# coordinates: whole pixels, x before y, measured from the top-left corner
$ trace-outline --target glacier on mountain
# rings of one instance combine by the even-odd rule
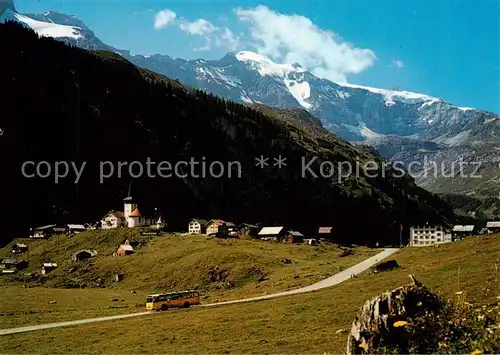
[[[40,21],[35,20],[27,16],[18,13],[9,8],[7,8],[0,16],[0,23],[3,23],[7,21],[12,21],[20,23],[32,29],[39,35],[44,37],[61,38],[71,38],[76,40],[82,37],[79,27],[76,27]]]

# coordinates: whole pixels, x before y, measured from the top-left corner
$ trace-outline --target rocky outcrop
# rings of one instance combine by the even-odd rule
[[[414,345],[428,336],[430,329],[420,329],[416,328],[409,332],[406,328],[410,321],[421,319],[440,312],[444,306],[443,301],[436,295],[415,279],[414,275],[409,275],[414,283],[387,292],[366,302],[358,316],[354,319],[347,343],[347,354],[381,353],[381,349],[397,349],[398,353],[410,353]]]

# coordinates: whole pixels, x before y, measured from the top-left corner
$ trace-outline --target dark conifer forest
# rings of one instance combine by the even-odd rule
[[[107,52],[90,52],[69,46],[48,38],[39,38],[34,32],[14,23],[0,25],[0,126],[5,131],[0,138],[1,155],[0,238],[4,241],[27,234],[30,227],[54,223],[82,223],[100,220],[110,209],[120,210],[129,189],[144,213],[158,207],[171,230],[185,230],[190,217],[221,218],[229,221],[286,225],[308,233],[320,225],[331,226],[340,240],[356,243],[399,243],[400,224],[446,221],[453,217],[450,207],[436,196],[416,186],[410,176],[394,177],[390,173],[372,178],[364,176],[346,178],[339,183],[336,178],[301,177],[301,158],[319,157],[319,161],[346,162],[381,160],[373,151],[351,145],[315,127],[295,123],[284,112],[274,115],[188,88],[175,81],[136,67],[116,54]],[[241,162],[241,179],[234,170],[231,178],[201,178],[151,178],[146,175],[133,179],[127,174],[99,181],[99,162],[109,161],[113,163],[139,161],[145,164],[148,157],[154,162],[201,161]],[[78,185],[73,172],[56,184],[52,175],[47,178],[25,178],[20,170],[25,161],[65,162],[87,163]],[[270,158],[270,166],[264,169],[255,166],[255,157],[262,156]],[[274,157],[287,157],[287,166],[280,169],[272,166]]]

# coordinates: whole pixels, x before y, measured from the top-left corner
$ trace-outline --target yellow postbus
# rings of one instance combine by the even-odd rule
[[[150,311],[166,310],[169,308],[187,308],[192,305],[196,305],[200,304],[200,294],[196,291],[192,291],[188,290],[188,291],[171,292],[167,293],[148,295],[146,299],[146,309]]]

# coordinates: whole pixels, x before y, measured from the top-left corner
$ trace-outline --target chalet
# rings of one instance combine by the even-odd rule
[[[71,234],[77,234],[81,232],[84,232],[86,229],[84,225],[74,224],[68,224],[67,226],[66,233]]]
[[[302,243],[304,240],[304,235],[297,231],[296,231],[291,230],[286,232],[283,238],[283,243],[291,244],[294,243]]]
[[[321,239],[332,240],[332,231],[333,227],[319,227],[317,235],[317,237]]]
[[[205,227],[208,222],[206,219],[194,218],[189,222],[188,229],[188,233],[191,234],[204,234],[206,231]]]
[[[466,236],[470,236],[474,234],[475,229],[475,225],[454,225],[452,230],[453,238],[456,239],[460,239]]]
[[[41,267],[41,272],[44,276],[45,275],[49,273],[58,267],[59,266],[55,263],[43,263]]]
[[[500,231],[500,221],[488,221],[486,227],[487,228],[489,233],[496,233]]]
[[[24,253],[28,251],[28,247],[24,244],[17,243],[12,245],[12,254],[19,254]]]
[[[259,229],[258,225],[246,224],[248,223],[244,223],[237,226],[236,230],[239,235],[244,236],[248,236],[253,238],[257,237]]]
[[[264,227],[260,230],[258,234],[258,238],[264,240],[270,240],[277,241],[283,238],[286,232],[283,226],[279,226],[277,227]]]
[[[12,258],[8,259],[3,259],[0,266],[4,269],[11,269],[22,270],[27,268],[28,266],[28,262],[24,260],[18,260]]]
[[[134,253],[134,250],[132,246],[127,244],[123,244],[119,246],[116,252],[116,253],[118,256],[122,256],[129,255]]]
[[[423,226],[410,226],[410,247],[417,246],[425,246],[446,243],[451,241],[450,235],[446,229],[446,227],[441,225],[432,225],[427,224]]]
[[[102,218],[101,223],[101,227],[104,229],[111,229],[123,227],[128,228],[144,227],[153,225],[158,222],[152,217],[147,217],[142,214],[138,208],[138,206],[131,197],[128,197],[123,200],[124,206],[124,211],[111,211]]]
[[[122,227],[124,226],[124,213],[120,211],[115,211],[111,210],[107,215],[105,215],[101,221],[101,228],[104,229],[112,229]]]
[[[76,262],[88,259],[97,255],[97,252],[93,250],[82,250],[72,254],[72,260]]]
[[[57,226],[55,224],[53,225],[48,225],[36,228],[35,227],[34,233],[29,237],[32,238],[41,239],[48,238],[57,232],[53,229]]]
[[[236,226],[234,223],[225,221],[218,219],[213,219],[208,222],[205,226],[206,230],[206,234],[210,235],[214,235],[218,233],[219,232],[227,234],[233,233],[236,228]]]

